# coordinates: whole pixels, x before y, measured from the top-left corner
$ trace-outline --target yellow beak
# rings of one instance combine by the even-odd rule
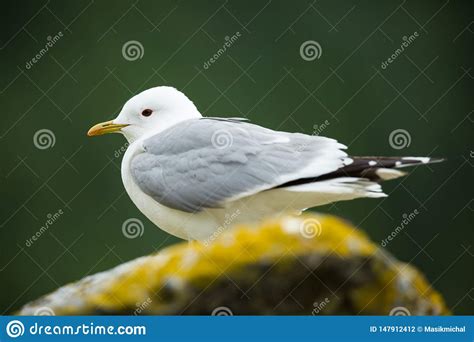
[[[125,127],[129,125],[127,124],[114,124],[113,121],[109,121],[97,124],[90,128],[87,134],[89,136],[96,136],[111,133],[116,133],[120,131],[120,130]]]

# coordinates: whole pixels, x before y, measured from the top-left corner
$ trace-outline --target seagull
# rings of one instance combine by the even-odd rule
[[[170,234],[186,240],[205,240],[235,224],[255,222],[267,217],[273,217],[285,214],[298,214],[307,209],[339,201],[361,198],[379,198],[387,196],[378,183],[405,175],[400,169],[409,166],[438,162],[443,160],[426,157],[351,157],[345,152],[346,146],[333,139],[316,135],[276,131],[253,124],[242,118],[203,117],[191,100],[175,88],[166,86],[159,86],[144,91],[129,99],[115,119],[94,125],[88,132],[88,136],[96,136],[110,133],[122,133],[129,143],[121,164],[121,176],[126,191],[137,208],[153,223]]]

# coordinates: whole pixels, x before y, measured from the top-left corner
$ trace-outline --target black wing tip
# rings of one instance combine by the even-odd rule
[[[430,164],[439,163],[443,162],[447,160],[447,158],[435,157],[401,157],[399,160],[406,166],[408,164],[418,165],[423,164]]]
[[[447,158],[441,157],[424,157],[402,156],[398,157],[376,156],[349,156],[348,158],[354,161],[365,162],[375,162],[374,167],[393,167],[414,165],[427,164],[438,163],[443,162],[447,160]]]
[[[372,156],[348,156],[346,164],[337,170],[315,177],[303,178],[291,181],[278,186],[276,188],[299,185],[343,177],[351,177],[364,178],[374,182],[384,181],[394,179],[407,174],[399,169],[406,167],[412,167],[434,163],[444,162],[447,158],[415,157],[394,157]]]

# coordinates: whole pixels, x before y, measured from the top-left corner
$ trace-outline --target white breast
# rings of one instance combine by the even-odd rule
[[[122,160],[121,171],[122,180],[126,191],[133,202],[142,213],[150,220],[161,229],[171,234],[184,239],[191,240],[195,239],[200,240],[205,239],[218,229],[219,223],[216,219],[216,215],[221,216],[213,210],[204,211],[196,214],[184,212],[166,207],[160,204],[151,197],[143,192],[137,185],[133,179],[130,168],[132,158],[136,155],[142,152],[142,144],[143,138],[132,143],[128,148]]]

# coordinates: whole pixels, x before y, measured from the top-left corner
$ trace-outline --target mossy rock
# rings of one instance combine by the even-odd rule
[[[363,232],[337,217],[323,215],[303,215],[296,217],[285,217],[267,221],[257,226],[238,226],[221,233],[204,242],[183,242],[164,249],[154,255],[138,258],[107,271],[90,276],[61,288],[24,306],[17,314],[24,315],[51,313],[58,315],[92,315],[103,314],[178,315],[183,314],[250,315],[273,314],[298,315],[324,314],[337,315],[386,315],[390,314],[437,315],[449,313],[442,298],[415,268],[399,261],[369,240]]]

